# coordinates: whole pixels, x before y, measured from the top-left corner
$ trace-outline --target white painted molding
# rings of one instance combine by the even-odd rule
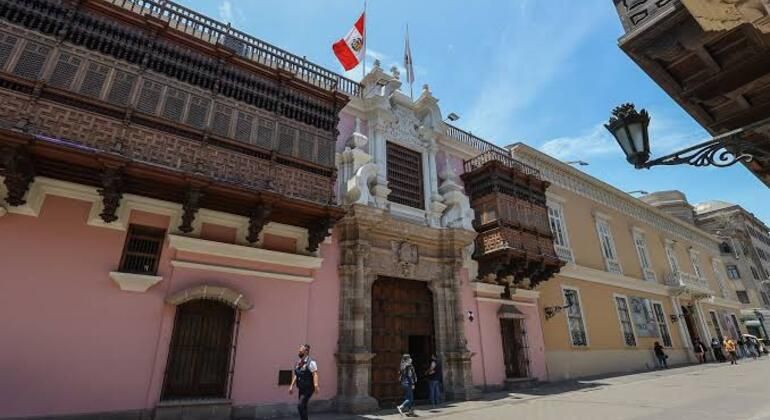
[[[614,187],[576,169],[542,152],[524,144],[517,144],[512,149],[513,157],[539,170],[542,178],[557,186],[634,218],[639,221],[652,226],[662,232],[671,232],[682,238],[707,249],[716,254],[718,241],[716,237],[694,226],[689,224],[623,192]]]
[[[275,264],[308,269],[316,269],[320,268],[323,259],[318,257],[286,253],[232,244],[217,242],[171,234],[168,235],[170,242],[170,247],[182,251],[214,256],[239,259],[255,262]]]
[[[722,307],[736,309],[740,310],[744,306],[740,302],[722,298],[714,296],[709,304]]]
[[[510,300],[499,298],[476,297],[479,302],[485,302],[496,303],[502,305],[519,306],[534,307],[538,305],[536,303],[517,301]]]
[[[526,299],[530,299],[535,300],[539,299],[540,293],[539,291],[533,290],[517,288],[513,290],[511,298],[515,299],[519,298]]]
[[[478,298],[480,297],[495,298],[500,298],[501,294],[505,291],[505,286],[494,284],[479,282],[475,281],[470,283],[470,288],[474,291],[474,295]]]
[[[662,284],[649,282],[644,280],[595,269],[576,264],[570,264],[563,267],[557,275],[558,276],[570,278],[595,283],[632,290],[667,296],[671,296],[671,288]]]
[[[591,214],[595,217],[593,218],[602,219],[606,221],[611,221],[612,217],[606,213],[603,212],[595,209],[591,211]]]
[[[214,272],[242,275],[244,276],[264,278],[308,283],[313,281],[313,276],[306,276],[286,274],[252,269],[228,266],[203,263],[198,263],[180,260],[172,260],[171,265],[175,267]]]
[[[547,200],[549,200],[559,204],[564,205],[567,201],[567,199],[562,196],[558,195],[557,194],[547,190],[546,192],[546,196]]]
[[[115,272],[110,272],[109,275],[112,280],[116,283],[121,290],[125,291],[141,293],[147,292],[151,287],[163,280],[163,277],[159,276],[145,275],[129,273]]]

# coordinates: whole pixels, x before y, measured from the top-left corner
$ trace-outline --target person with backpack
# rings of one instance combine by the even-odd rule
[[[429,381],[429,398],[431,403],[434,407],[439,404],[440,394],[440,385],[443,375],[441,363],[436,354],[432,354],[431,361],[429,367],[426,373],[426,375]]]
[[[658,364],[659,368],[668,368],[667,361],[668,356],[666,355],[662,346],[657,340],[654,344],[654,351]]]
[[[700,364],[705,363],[706,359],[706,351],[707,351],[706,347],[703,343],[699,338],[696,338],[694,344],[694,351],[699,362]]]
[[[716,361],[720,363],[726,361],[725,357],[722,350],[722,345],[720,341],[721,340],[716,337],[712,337],[711,346],[713,352],[715,357]]]
[[[308,404],[311,397],[314,393],[320,391],[318,371],[316,362],[310,358],[310,345],[304,344],[299,347],[298,352],[299,359],[295,365],[292,377],[292,381],[288,391],[291,395],[296,384],[298,391],[298,409],[300,420],[308,420]]]
[[[414,415],[414,390],[417,378],[411,357],[409,354],[404,354],[401,359],[399,371],[399,380],[404,393],[404,402],[396,407],[401,416],[408,415]]]

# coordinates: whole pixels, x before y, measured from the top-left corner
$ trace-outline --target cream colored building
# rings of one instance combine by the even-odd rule
[[[539,286],[547,369],[549,381],[599,374],[632,371],[656,367],[652,346],[657,341],[665,346],[670,365],[694,361],[693,340],[698,337],[706,344],[715,336],[736,336],[741,326],[739,321],[741,305],[737,300],[733,284],[728,282],[720,256],[718,239],[697,228],[537,150],[521,143],[509,146],[513,157],[538,169],[545,180],[551,182],[548,192],[549,215],[558,255],[567,263],[556,277]]]

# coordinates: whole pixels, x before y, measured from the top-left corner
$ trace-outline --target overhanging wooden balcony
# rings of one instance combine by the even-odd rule
[[[8,191],[7,204],[14,206],[23,203],[25,193],[37,174],[98,187],[104,202],[106,222],[113,218],[123,192],[183,203],[185,214],[180,231],[189,230],[196,211],[202,207],[250,217],[252,224],[249,237],[254,239],[269,220],[309,228],[311,248],[317,247],[331,224],[343,214],[332,192],[336,175],[334,152],[339,111],[359,89],[330,72],[266,44],[190,12],[170,2],[88,0],[77,2],[11,0],[0,4],[0,170]]]
[[[491,150],[465,162],[465,172],[462,177],[476,215],[474,226],[478,233],[474,258],[478,261],[480,280],[501,283],[513,278],[513,286],[521,287],[526,278],[530,288],[551,277],[563,264],[555,252],[546,208],[545,193],[548,183],[541,179],[537,170],[524,164],[497,150]]]

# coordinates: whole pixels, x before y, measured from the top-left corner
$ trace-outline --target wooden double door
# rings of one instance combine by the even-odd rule
[[[213,398],[227,398],[231,357],[234,350],[233,340],[237,311],[225,303],[208,300],[195,300],[178,305],[176,315],[163,388],[162,400]]]
[[[401,357],[405,352],[412,356],[418,379],[415,391],[415,398],[419,400],[428,398],[428,382],[425,375],[430,363],[430,358],[435,349],[433,296],[426,282],[395,278],[378,278],[372,288],[372,312],[371,316],[372,350],[375,356],[372,362],[370,395],[377,399],[382,407],[390,406],[402,400],[403,394],[399,379],[399,369]]]
[[[525,378],[529,376],[528,341],[526,333],[525,324],[523,319],[500,318],[500,320],[505,370],[506,378]]]

